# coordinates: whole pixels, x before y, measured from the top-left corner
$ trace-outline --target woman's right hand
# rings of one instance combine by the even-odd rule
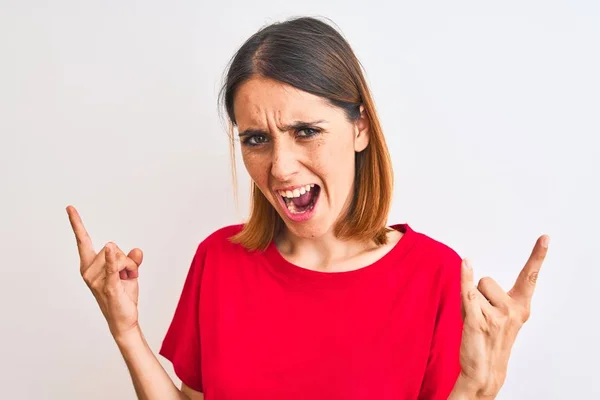
[[[66,210],[77,241],[77,245],[80,259],[80,272],[85,282],[92,292],[107,322],[112,335],[117,340],[138,327],[138,270],[143,258],[143,252],[139,249],[132,249],[127,256],[115,244],[110,242],[105,245],[99,253],[95,252],[90,238],[76,209],[72,206],[68,206]]]

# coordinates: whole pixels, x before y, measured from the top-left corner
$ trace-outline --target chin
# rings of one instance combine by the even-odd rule
[[[285,225],[288,232],[299,238],[308,239],[315,239],[321,237],[325,235],[329,232],[332,227],[328,224],[324,223],[319,224],[316,220],[305,223],[297,223],[284,220]]]

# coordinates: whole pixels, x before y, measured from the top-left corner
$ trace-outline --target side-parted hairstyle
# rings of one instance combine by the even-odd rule
[[[386,226],[393,190],[393,179],[392,164],[372,97],[362,71],[361,65],[347,41],[330,25],[313,17],[300,17],[263,27],[244,43],[231,60],[220,95],[220,100],[228,115],[233,174],[235,183],[235,167],[234,128],[237,124],[234,113],[234,98],[236,91],[243,83],[256,76],[273,79],[328,100],[332,104],[342,109],[350,122],[356,122],[360,117],[360,106],[363,105],[369,124],[369,143],[365,150],[356,154],[354,190],[352,201],[336,222],[334,233],[339,239],[353,239],[363,241],[374,241],[377,245],[385,244],[388,230]],[[252,200],[250,216],[240,233],[230,239],[239,244],[250,250],[264,250],[284,226],[284,222],[256,185],[252,182]]]

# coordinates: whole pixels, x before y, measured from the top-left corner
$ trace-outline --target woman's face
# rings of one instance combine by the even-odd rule
[[[271,79],[256,77],[240,85],[234,98],[234,107],[244,163],[251,178],[282,218],[291,233],[304,238],[317,238],[329,232],[351,199],[355,169],[355,153],[364,150],[368,144],[368,123],[361,106],[361,119],[351,123],[343,110],[330,104],[327,100]]]

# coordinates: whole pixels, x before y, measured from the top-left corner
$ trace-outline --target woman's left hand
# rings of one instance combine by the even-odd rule
[[[458,395],[449,398],[463,398],[494,399],[505,380],[511,350],[520,329],[530,316],[530,305],[539,272],[547,252],[549,237],[544,235],[538,239],[528,260],[510,291],[506,292],[491,278],[482,278],[476,287],[473,280],[473,271],[467,259],[463,259],[461,282],[462,304],[464,323],[460,353],[461,372],[453,393]]]

